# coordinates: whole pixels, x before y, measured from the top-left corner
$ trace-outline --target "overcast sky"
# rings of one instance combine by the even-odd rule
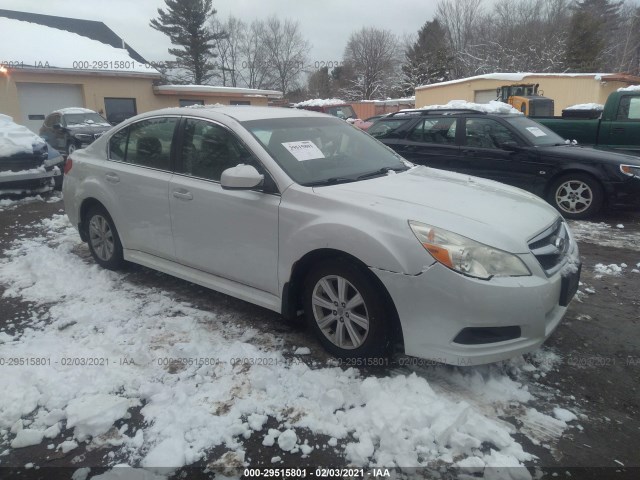
[[[398,2],[391,0],[213,0],[213,6],[217,9],[219,18],[223,19],[233,15],[249,21],[256,18],[261,19],[274,15],[299,20],[302,31],[312,46],[309,59],[312,66],[317,62],[341,61],[344,48],[351,32],[365,26],[372,26],[388,29],[399,35],[415,33],[427,20],[431,20],[435,11],[436,0],[402,0]],[[156,61],[169,59],[167,48],[171,45],[165,36],[148,26],[149,20],[157,15],[157,8],[165,6],[164,0],[0,0],[0,8],[99,21],[103,22],[120,36],[146,59]]]

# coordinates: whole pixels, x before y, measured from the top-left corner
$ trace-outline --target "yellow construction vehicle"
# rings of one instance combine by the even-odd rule
[[[543,91],[539,90],[539,84],[515,84],[498,87],[497,94],[498,100],[509,104],[527,116],[532,117],[552,117],[554,114],[554,100],[543,96]]]

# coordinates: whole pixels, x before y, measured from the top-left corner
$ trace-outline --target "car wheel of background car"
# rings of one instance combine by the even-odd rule
[[[93,257],[98,264],[107,269],[115,270],[121,267],[124,262],[122,247],[119,236],[111,218],[104,208],[96,206],[90,209],[85,219],[89,248]]]
[[[69,142],[67,146],[67,154],[69,155],[73,153],[77,148],[76,146],[73,142]]]
[[[327,261],[312,270],[306,280],[304,296],[304,308],[308,323],[315,332],[323,346],[332,354],[340,358],[369,358],[386,356],[389,343],[388,326],[388,310],[381,294],[365,272],[357,266],[349,262],[339,261]]]
[[[582,219],[590,217],[597,213],[601,209],[603,202],[603,195],[602,188],[598,182],[590,176],[585,174],[576,173],[563,176],[555,181],[550,190],[550,201],[565,218],[572,219]]]

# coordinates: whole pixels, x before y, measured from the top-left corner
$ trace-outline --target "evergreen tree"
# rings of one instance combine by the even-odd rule
[[[311,97],[316,98],[329,98],[332,96],[331,81],[331,76],[330,78],[328,67],[325,66],[312,73],[309,77],[308,84],[308,92]]]
[[[609,46],[616,41],[615,32],[619,24],[618,13],[623,1],[616,2],[609,0],[580,0],[576,4],[570,23],[567,41],[567,53],[566,63],[570,70],[580,72],[591,72],[600,71],[609,67],[606,55]]]
[[[418,33],[418,40],[405,51],[405,62],[402,66],[403,78],[403,86],[406,94],[413,94],[417,86],[449,80],[449,66],[453,58],[446,40],[446,33],[437,19],[425,23]]]
[[[171,48],[167,51],[177,59],[170,63],[172,67],[186,70],[195,85],[205,84],[216,75],[213,61],[216,56],[213,49],[215,41],[225,36],[224,32],[213,33],[206,24],[217,12],[212,6],[212,0],[165,0],[166,10],[158,9],[158,17],[150,21],[150,26],[168,36],[173,44],[180,48]]]

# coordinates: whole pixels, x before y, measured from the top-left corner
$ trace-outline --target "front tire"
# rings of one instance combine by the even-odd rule
[[[94,206],[88,212],[85,219],[89,249],[95,261],[103,267],[112,270],[116,270],[122,267],[124,263],[122,246],[115,226],[111,218],[105,209],[99,206]]]
[[[326,261],[312,269],[305,282],[304,299],[304,310],[309,325],[325,349],[338,358],[344,359],[385,357],[389,354],[391,320],[387,306],[379,289],[370,278],[367,272],[350,262],[332,260]]]
[[[77,150],[75,143],[70,141],[67,145],[67,155],[71,155],[73,152]]]
[[[585,219],[591,217],[601,210],[603,203],[603,190],[599,183],[592,177],[588,175],[579,173],[564,175],[554,182],[550,189],[549,198],[550,203],[567,219]]]

